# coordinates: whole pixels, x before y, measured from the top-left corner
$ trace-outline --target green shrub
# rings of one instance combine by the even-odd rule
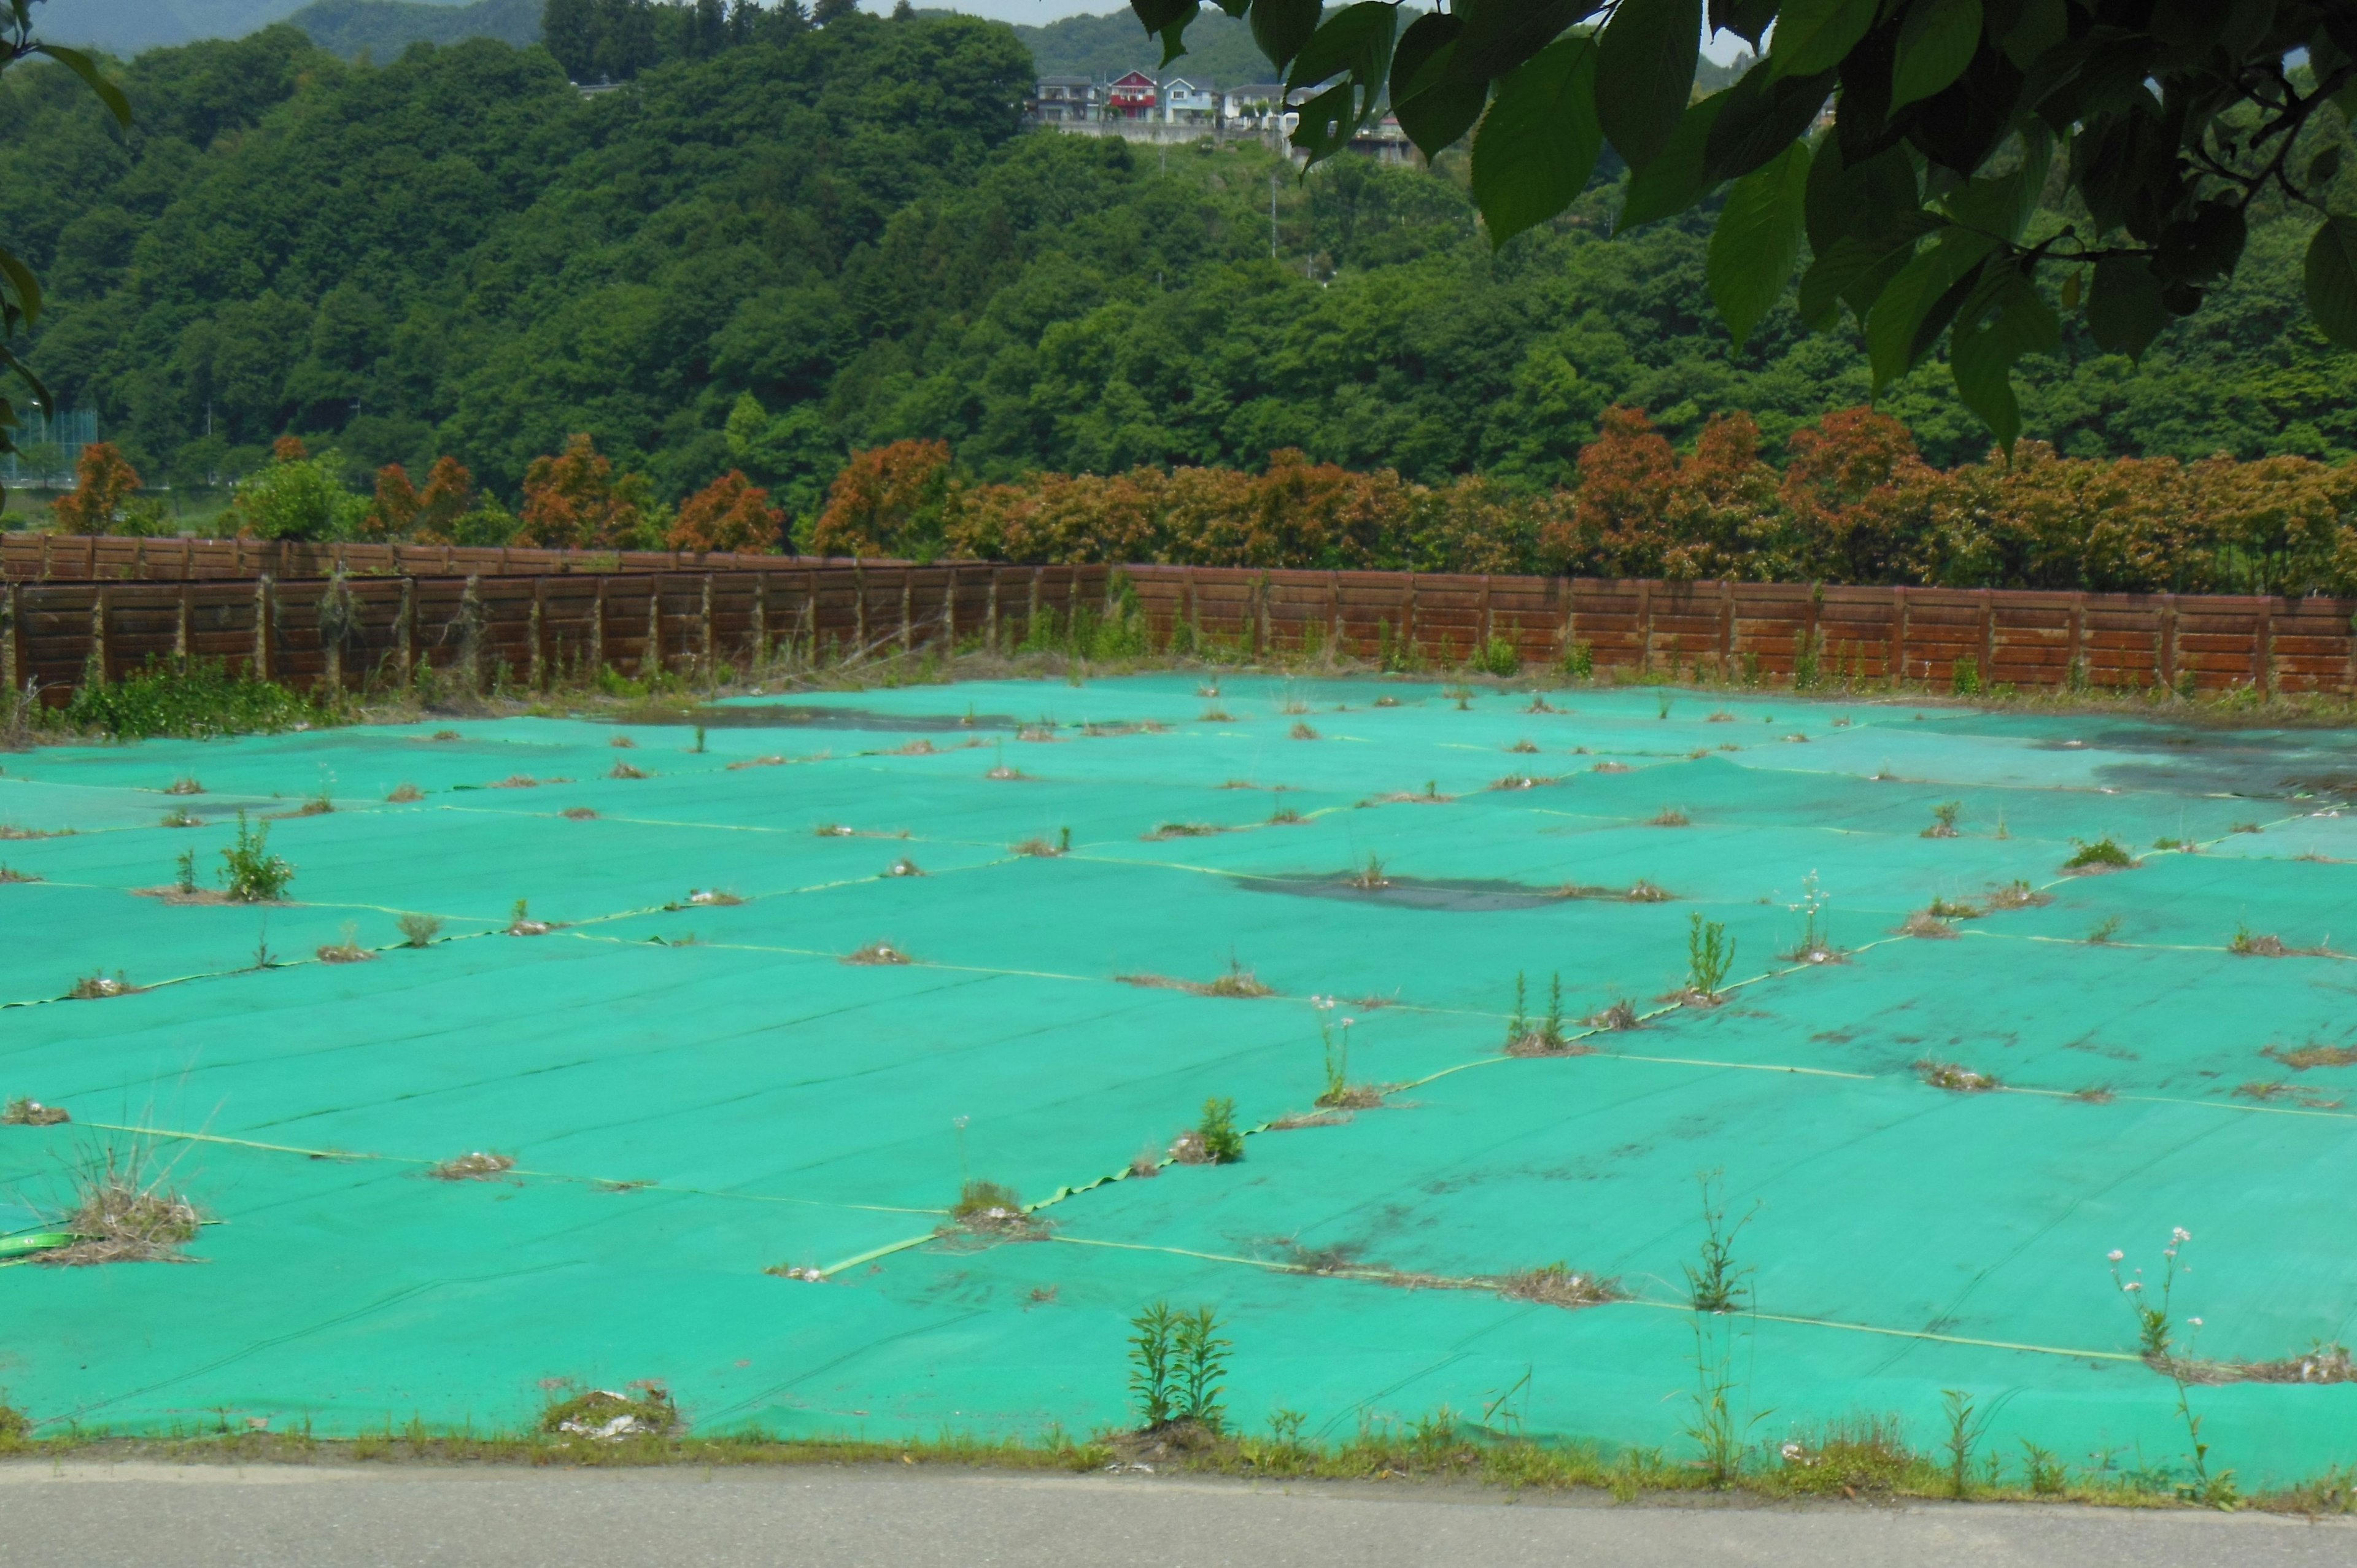
[[[86,684],[78,690],[61,715],[68,725],[124,737],[161,736],[203,738],[246,733],[275,733],[308,725],[337,722],[335,713],[283,686],[245,675],[231,676],[218,660],[192,664],[186,673],[155,667],[108,684]]]
[[[1238,1163],[1244,1157],[1243,1139],[1234,1124],[1234,1101],[1231,1098],[1213,1097],[1206,1100],[1201,1121],[1197,1130],[1205,1157],[1212,1164]]]
[[[237,835],[231,845],[223,849],[225,894],[231,901],[256,903],[279,901],[291,881],[296,868],[290,862],[267,851],[268,824],[251,824],[245,811],[239,811]]]

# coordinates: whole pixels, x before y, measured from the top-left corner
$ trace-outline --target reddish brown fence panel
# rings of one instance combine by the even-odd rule
[[[10,579],[0,583],[0,680],[61,703],[81,682],[198,660],[305,686],[359,688],[420,680],[479,688],[538,689],[599,671],[705,675],[785,650],[821,661],[954,645],[1011,651],[1040,627],[1049,647],[1081,617],[1114,615],[1125,596],[1137,607],[1149,646],[1276,657],[1317,653],[1451,667],[1508,647],[1524,665],[1582,666],[1613,676],[1922,684],[1939,691],[1983,687],[2357,693],[2351,601],[1244,569],[830,562],[774,556],[682,557],[387,545],[294,546],[238,542],[26,539],[4,542]],[[285,576],[266,568],[283,564],[326,569]]]

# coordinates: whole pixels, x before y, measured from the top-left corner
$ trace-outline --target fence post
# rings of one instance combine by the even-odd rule
[[[482,689],[481,648],[481,617],[479,596],[479,575],[470,573],[464,580],[460,610],[461,639],[461,660],[470,694],[479,694]]]
[[[1000,620],[1000,585],[1002,568],[995,564],[991,567],[986,597],[985,649],[993,657],[999,653],[1001,645]],[[2352,640],[2352,649],[2357,649],[2357,640]]]
[[[900,569],[902,579],[899,609],[899,644],[902,654],[907,654],[912,646],[913,567],[905,565]]]
[[[274,616],[275,608],[273,578],[266,573],[256,577],[254,595],[254,623],[252,661],[253,677],[264,682],[274,679]]]
[[[401,579],[395,633],[397,662],[404,688],[414,685],[415,673],[415,577],[404,572]]]
[[[700,610],[703,672],[707,683],[715,679],[717,666],[716,636],[714,624],[715,584],[714,575],[707,570],[703,575]]]
[[[589,649],[589,677],[594,680],[602,675],[606,668],[606,648],[608,614],[608,591],[610,579],[607,574],[601,573],[596,576]]]
[[[1886,680],[1895,691],[1904,681],[1906,665],[1907,610],[1906,587],[1896,585],[1892,589],[1892,605],[1889,637],[1889,650],[1887,659]]]
[[[2156,614],[2155,640],[2155,658],[2161,684],[2172,692],[2177,690],[2179,674],[2177,659],[2175,595],[2162,595]]]
[[[1035,638],[1034,630],[1039,615],[1041,567],[1036,564],[1028,567],[1029,576],[1025,643],[1031,643]]]
[[[18,585],[13,582],[0,583],[0,688],[11,703],[21,694],[25,681]]]
[[[101,582],[94,586],[90,614],[91,651],[85,665],[86,676],[92,684],[102,687],[108,683],[110,676],[107,628],[110,596],[108,585]]]
[[[175,670],[185,675],[190,667],[193,638],[193,624],[192,585],[184,575],[179,584],[177,597],[174,650]]]
[[[537,692],[548,689],[547,662],[544,652],[546,578],[536,575],[533,580],[533,594],[529,611],[529,638],[527,679],[530,689]]]
[[[661,641],[662,575],[658,572],[648,575],[650,602],[648,609],[646,636],[637,672],[641,681],[649,679],[651,673],[660,673],[664,668]]]
[[[2274,600],[2272,594],[2262,599],[2257,614],[2254,647],[2254,682],[2263,700],[2273,695],[2272,648],[2272,625]]]
[[[2078,678],[2083,656],[2084,632],[2083,628],[2086,596],[2083,589],[2073,593],[2070,617],[2068,653],[2063,685],[2067,691]]]

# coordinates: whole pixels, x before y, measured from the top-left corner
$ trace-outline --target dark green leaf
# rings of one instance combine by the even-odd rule
[[[1912,256],[1912,244],[1894,250],[1858,236],[1848,234],[1818,252],[1803,277],[1799,292],[1799,312],[1805,325],[1813,331],[1829,331],[1838,325],[1841,303],[1876,271],[1888,265],[1895,253],[1899,266]]]
[[[1692,94],[1698,53],[1702,15],[1701,0],[1623,0],[1598,38],[1597,103],[1603,132],[1631,168],[1644,168],[1663,151],[1680,124]]]
[[[2018,266],[1999,257],[1990,263],[1957,317],[1950,351],[1951,371],[1964,402],[1985,422],[2009,453],[2020,429],[2018,403],[2010,385],[2010,373],[2023,354],[2050,351],[2059,343],[2059,322],[2033,284]]]
[[[1900,32],[1889,108],[1893,110],[1941,92],[1963,74],[1979,48],[1982,25],[1981,0],[1922,0],[1910,12]]]
[[[1907,372],[1922,357],[1963,301],[1958,284],[1971,282],[1979,263],[1995,243],[1984,237],[1952,230],[1943,232],[1940,242],[1913,258],[1889,280],[1867,312],[1866,336],[1875,392]]]
[[[1770,42],[1769,60],[1781,75],[1809,76],[1834,69],[1866,33],[1876,15],[1876,0],[1784,0],[1778,12],[1775,29]]]
[[[1812,163],[1807,207],[1810,244],[1823,250],[1843,236],[1853,234],[1881,242],[1882,250],[1898,242],[1921,209],[1921,191],[1915,166],[1908,147],[1893,145],[1857,165],[1846,165],[1839,136],[1827,136],[1816,147]]]
[[[2025,70],[2046,51],[2066,41],[2068,35],[2066,0],[2017,0],[2010,23],[2001,33],[1992,26],[1991,41],[1998,45],[2016,67]]]
[[[1615,227],[1616,234],[1688,209],[1700,201],[1710,188],[1704,168],[1705,151],[1711,128],[1727,95],[1722,91],[1688,107],[1662,155],[1630,178]]]
[[[2305,181],[2311,188],[2330,184],[2338,173],[2342,160],[2342,149],[2339,145],[2326,147],[2309,163]]]
[[[1502,81],[1475,135],[1470,166],[1473,192],[1494,245],[1563,211],[1584,190],[1602,147],[1594,102],[1595,49],[1591,38],[1577,35],[1553,43]]]
[[[1254,0],[1248,16],[1254,38],[1263,54],[1281,70],[1286,68],[1318,28],[1321,7],[1319,0]]]
[[[2018,400],[2010,385],[2011,362],[2003,357],[1992,334],[1960,334],[1953,339],[1950,356],[1951,373],[1963,403],[1988,427],[2009,455],[2021,426]]]
[[[2324,336],[2343,348],[2357,349],[2357,218],[2337,214],[2327,218],[2315,234],[2306,253],[2305,291],[2311,314]]]
[[[1313,164],[1344,149],[1360,124],[1357,102],[1351,85],[1345,81],[1318,94],[1299,105],[1296,128],[1289,137],[1291,145],[1304,151]]]
[[[1807,145],[1794,142],[1775,159],[1733,184],[1714,230],[1705,269],[1712,296],[1739,349],[1782,293],[1799,256],[1804,231],[1804,207],[1810,156]]]
[[[1410,140],[1430,159],[1466,134],[1480,116],[1489,92],[1486,82],[1459,81],[1453,70],[1455,39],[1462,26],[1454,15],[1431,11],[1412,23],[1396,46],[1392,67],[1390,95],[1393,111]]]
[[[27,266],[11,252],[0,248],[0,277],[4,277],[14,296],[10,303],[19,312],[25,324],[29,325],[38,320],[42,309],[42,294],[37,278]]]
[[[1780,0],[1711,0],[1709,10],[1710,22],[1713,31],[1729,31],[1744,38],[1755,52],[1759,49],[1761,38],[1774,19]]]
[[[1709,183],[1738,177],[1760,166],[1809,130],[1824,104],[1836,78],[1830,71],[1808,78],[1780,77],[1771,62],[1762,62],[1749,70],[1722,95],[1725,102],[1710,128],[1706,149],[1705,172]]]
[[[1454,9],[1464,24],[1456,52],[1455,67],[1461,80],[1488,81],[1503,77],[1531,59],[1566,28],[1600,8],[1595,0],[1462,0]]]
[[[1162,29],[1159,35],[1163,43],[1162,67],[1166,68],[1187,52],[1184,41],[1185,29],[1200,13],[1200,5],[1194,0],[1189,0],[1178,16]]]
[[[132,123],[132,112],[127,99],[119,88],[102,75],[93,59],[81,50],[49,44],[36,44],[30,51],[47,54],[67,67],[89,85],[121,127],[127,129]]]

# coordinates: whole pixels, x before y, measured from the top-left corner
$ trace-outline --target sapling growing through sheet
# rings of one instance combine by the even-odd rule
[[[1205,1102],[1201,1120],[1196,1130],[1206,1162],[1217,1165],[1241,1162],[1245,1153],[1243,1138],[1234,1122],[1234,1101],[1232,1098],[1211,1097]]]
[[[233,843],[221,852],[224,864],[225,896],[231,901],[254,903],[275,902],[282,897],[296,870],[292,864],[267,850],[268,823],[250,824],[246,811],[238,812],[238,830]]]
[[[1689,993],[1704,1004],[1716,1003],[1731,970],[1736,945],[1727,936],[1724,923],[1706,920],[1698,910],[1690,915],[1689,934]]]

